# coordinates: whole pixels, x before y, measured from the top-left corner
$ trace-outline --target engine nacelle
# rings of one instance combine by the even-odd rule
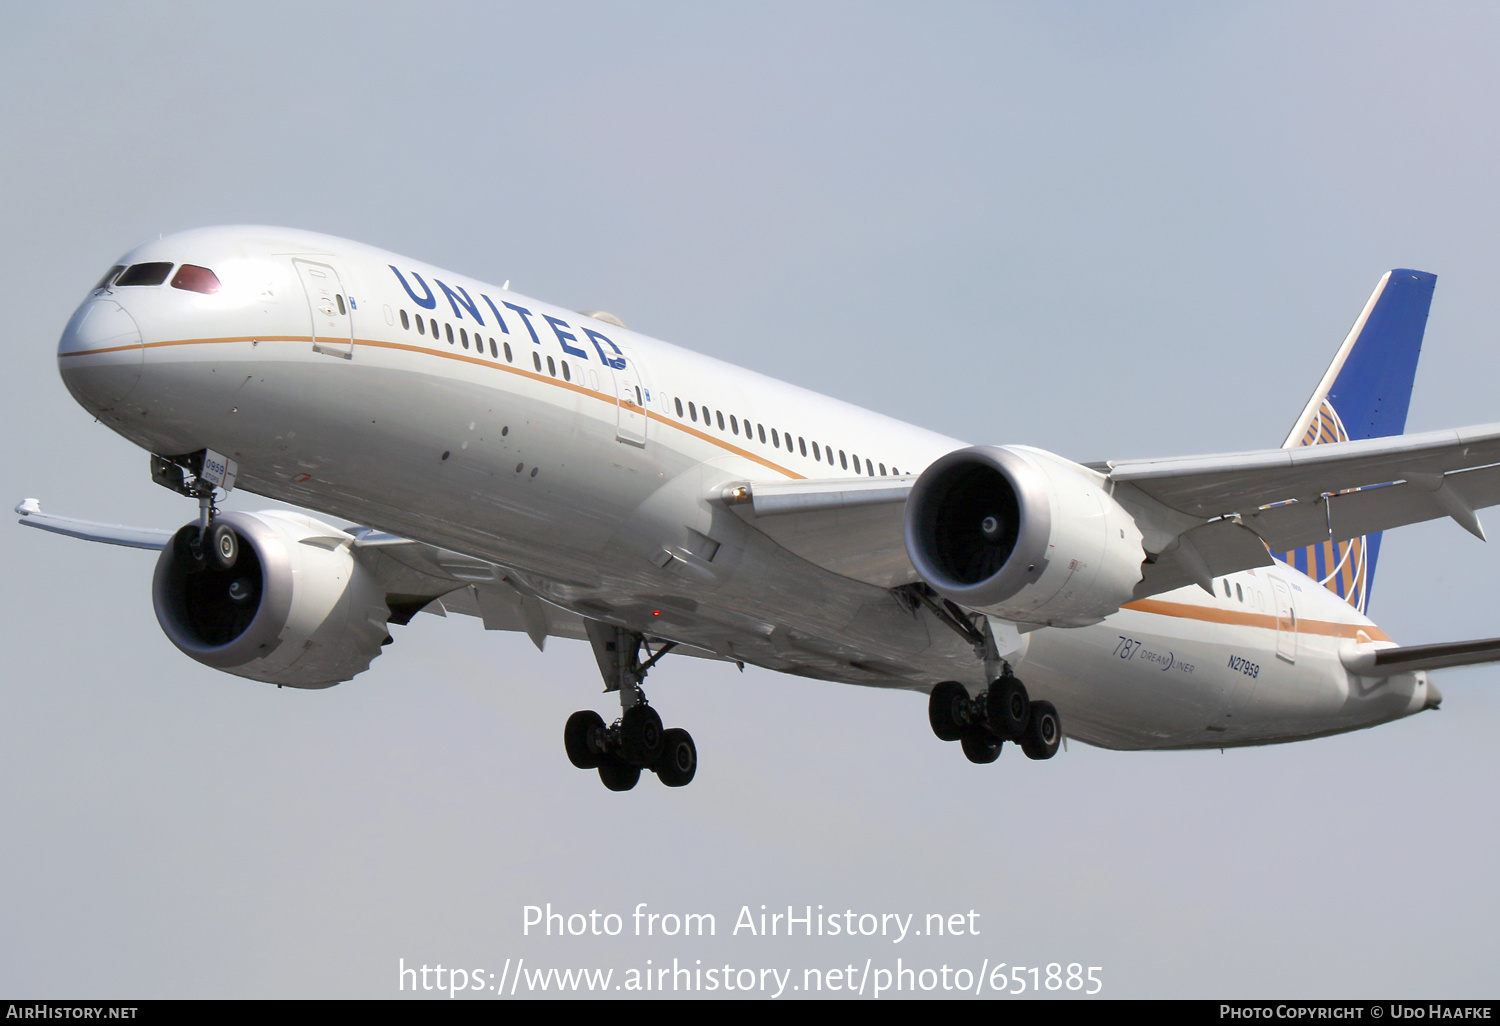
[[[922,579],[939,594],[962,606],[1015,622],[1072,627],[1097,623],[1129,600],[1142,575],[1142,536],[1133,518],[1109,494],[1104,476],[1048,452],[1024,447],[974,447],[946,454],[925,470],[910,490],[905,517],[905,543],[910,560]]]
[[[196,567],[186,543],[197,533],[197,525],[185,526],[161,552],[153,583],[153,603],[160,626],[178,649],[203,664],[254,680],[304,688],[330,687],[368,668],[388,637],[386,623],[390,615],[382,586],[351,553],[352,537],[339,529],[303,515],[281,512],[219,514],[216,522],[231,526],[238,537],[238,555],[232,568],[222,570],[210,556],[201,568]]]

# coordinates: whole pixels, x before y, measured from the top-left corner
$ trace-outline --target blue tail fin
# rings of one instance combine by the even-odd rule
[[[1414,378],[1436,279],[1434,274],[1397,268],[1382,278],[1286,440],[1283,448],[1403,434]],[[1279,555],[1280,559],[1328,587],[1363,613],[1367,609],[1381,538],[1379,533],[1338,543],[1328,542]]]

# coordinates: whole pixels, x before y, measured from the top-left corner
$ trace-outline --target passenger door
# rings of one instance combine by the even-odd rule
[[[301,259],[293,259],[309,304],[314,351],[347,359],[352,358],[353,333],[352,312],[337,271],[329,264]]]
[[[1293,597],[1290,588],[1281,578],[1269,575],[1276,609],[1277,635],[1277,656],[1290,663],[1295,663],[1297,647],[1297,623]]]
[[[645,448],[647,437],[648,416],[646,410],[647,397],[633,350],[622,350],[620,361],[624,366],[613,369],[618,407],[617,440]]]

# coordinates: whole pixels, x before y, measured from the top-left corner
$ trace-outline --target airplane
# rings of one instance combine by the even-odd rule
[[[1428,670],[1500,660],[1500,639],[1399,647],[1366,614],[1384,529],[1447,516],[1483,540],[1476,510],[1500,502],[1500,426],[1402,434],[1436,276],[1402,268],[1385,273],[1279,449],[1085,464],[1024,444],[972,445],[636,333],[607,311],[576,312],[364,244],[293,229],[233,225],[175,233],[131,249],[91,289],[63,331],[56,356],[66,388],[87,411],[150,454],[151,479],[197,503],[197,516],[176,531],[105,524],[45,513],[34,498],[17,505],[22,524],[98,542],[158,551],[151,598],[161,628],[177,649],[206,666],[280,687],[325,688],[359,675],[418,612],[476,616],[486,629],[588,641],[620,713],[609,722],[595,710],[577,711],[563,727],[567,759],[623,792],[649,770],[670,787],[694,780],[698,757],[691,734],[665,725],[644,694],[646,674],[669,653],[748,664],[811,678],[925,693],[931,730],[977,764],[993,763],[1009,741],[1032,759],[1052,759],[1064,738],[1120,750],[1219,748],[1289,742],[1361,729],[1439,707]],[[347,522],[345,527],[298,511],[220,511],[218,501],[235,487]]]

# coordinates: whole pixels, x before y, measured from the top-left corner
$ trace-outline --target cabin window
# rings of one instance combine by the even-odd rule
[[[879,476],[883,477],[887,476],[886,467],[882,462],[879,466]]]
[[[167,262],[151,262],[129,266],[115,281],[115,286],[154,286],[162,284],[167,278],[174,264]]]
[[[540,356],[537,352],[533,351],[533,359],[535,370],[539,373],[542,368]]]
[[[503,346],[505,357],[508,363],[513,363],[513,356],[510,344],[506,341]]]
[[[195,265],[183,264],[173,277],[170,284],[174,288],[206,294],[215,294],[223,287],[214,272],[207,268]],[[342,306],[342,297],[338,297],[340,304],[340,314],[344,313]]]
[[[1236,583],[1235,587],[1236,595],[1239,601],[1243,604],[1244,598],[1243,590],[1240,584]]]
[[[697,409],[695,404],[689,400],[688,406],[690,419],[696,423],[698,419]]]
[[[341,294],[336,294],[336,301],[340,316],[345,315],[347,312],[343,298]],[[174,287],[178,287],[176,277],[173,282]],[[186,264],[182,270],[187,270]],[[180,272],[178,277],[181,277]]]
[[[463,348],[468,351],[469,348],[469,339],[466,330],[461,327],[459,332]]]
[[[553,357],[549,355],[547,358],[547,364],[549,375],[556,377],[557,373],[555,363]]]
[[[678,417],[682,418],[686,415],[680,397],[674,397],[675,408]]]
[[[635,386],[636,404],[644,410],[644,403],[641,390],[639,386]]]
[[[420,335],[426,336],[426,328],[424,319],[420,317],[416,317],[416,323],[417,329]],[[403,311],[404,316],[405,311]]]
[[[865,462],[867,473],[868,476],[872,477],[876,476],[874,468],[870,459],[868,457]]]
[[[498,359],[498,351],[496,342],[492,337],[488,340],[490,355],[494,358]]]
[[[843,450],[839,450],[839,456],[841,468],[847,470],[848,468],[848,461],[845,453]],[[856,459],[856,470],[858,464],[857,457]]]
[[[775,447],[780,448],[780,438],[777,429],[773,428],[771,431],[771,444]]]
[[[802,456],[807,456],[807,446],[805,440],[799,435],[798,440],[799,447]]]
[[[716,412],[717,425],[720,430],[724,430],[726,426],[724,416],[721,410]]]
[[[445,323],[444,326],[446,333],[446,338],[450,345],[455,343],[455,337],[450,323]]]
[[[439,338],[439,329],[435,318],[430,318],[429,323],[432,337],[436,340]]]
[[[571,376],[569,362],[565,360],[561,364],[564,380],[571,381]]]
[[[406,311],[403,308],[400,312],[400,318],[402,326],[404,330],[410,330],[410,320]]]
[[[729,418],[732,432],[737,436],[739,433],[739,426],[737,418],[731,414]]]

